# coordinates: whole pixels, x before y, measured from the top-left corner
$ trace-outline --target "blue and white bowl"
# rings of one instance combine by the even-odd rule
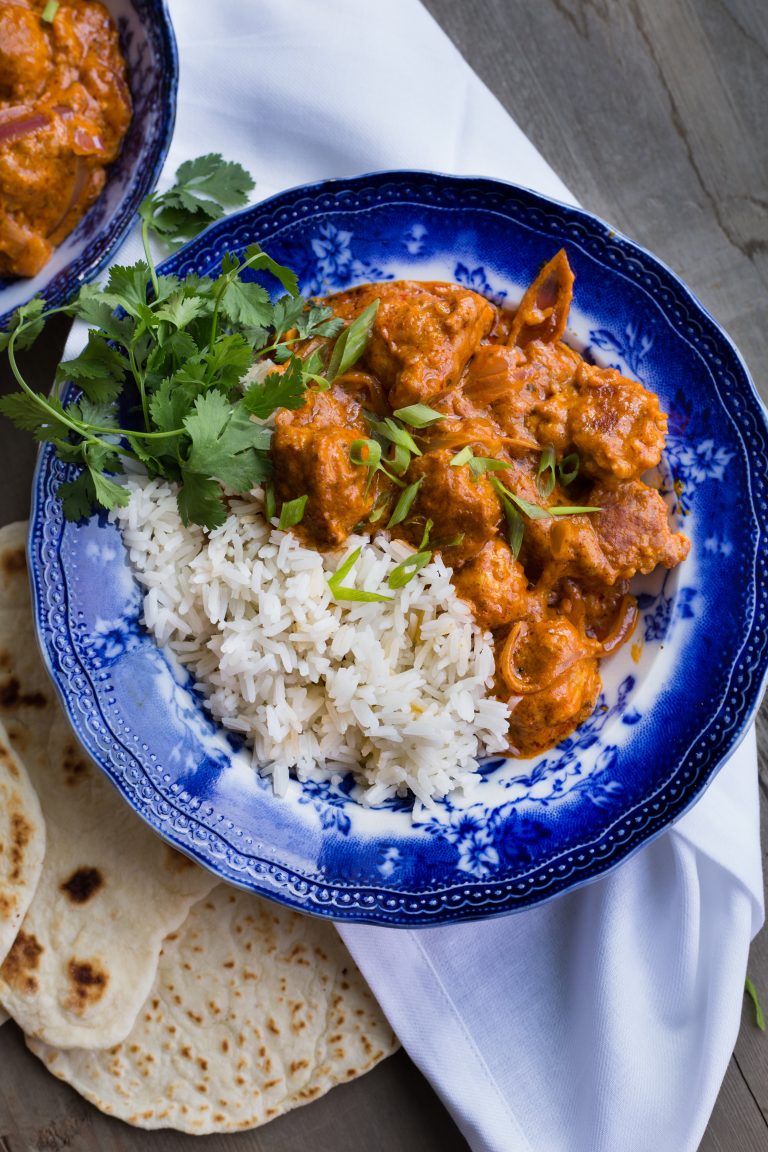
[[[641,618],[635,640],[602,664],[604,693],[594,715],[560,746],[529,761],[493,759],[482,768],[482,782],[469,797],[440,802],[432,815],[414,820],[406,800],[369,810],[358,805],[351,776],[337,785],[291,781],[286,798],[275,798],[269,782],[250,771],[249,758],[210,720],[185,674],[140,625],[141,601],[118,530],[101,519],[67,525],[55,492],[70,472],[45,445],[37,468],[29,550],[37,626],[49,667],[79,738],[135,810],[164,837],[226,880],[307,912],[380,924],[418,926],[497,915],[532,905],[603,874],[670,824],[696,800],[743,735],[755,712],[768,666],[767,614],[768,422],[743,362],[727,337],[677,277],[650,255],[589,214],[501,182],[395,171],[295,189],[219,222],[167,261],[164,270],[178,274],[215,272],[224,253],[258,241],[277,259],[297,269],[305,293],[325,292],[365,281],[404,277],[460,281],[500,302],[514,303],[542,264],[564,245],[577,278],[568,339],[598,363],[614,365],[656,391],[671,419],[667,450],[657,478],[674,522],[692,538],[691,556],[678,568],[637,581]]]
[[[0,279],[0,328],[5,327],[15,309],[39,293],[50,308],[60,305],[97,274],[123,240],[143,199],[155,186],[170,145],[175,121],[178,63],[175,38],[165,0],[102,0],[117,24],[133,103],[133,116],[118,159],[108,170],[107,182],[101,194],[70,235],[55,250],[50,260],[35,278]]]

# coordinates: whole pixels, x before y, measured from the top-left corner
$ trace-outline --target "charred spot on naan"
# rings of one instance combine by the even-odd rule
[[[104,877],[98,868],[88,867],[82,867],[75,870],[69,878],[60,885],[60,890],[66,894],[72,903],[82,905],[88,902],[105,884]]]
[[[88,777],[90,770],[88,761],[80,748],[72,742],[68,742],[64,748],[62,758],[62,767],[66,784],[71,787],[76,786],[81,783]]]
[[[69,992],[64,1002],[64,1008],[79,1016],[85,1015],[89,1007],[99,1002],[103,997],[109,982],[109,977],[97,960],[80,960],[72,958],[67,965],[67,975]]]
[[[23,547],[18,547],[4,551],[0,551],[0,573],[4,576],[12,578],[13,577],[26,572],[26,555]]]
[[[41,957],[44,949],[34,935],[28,934],[20,930],[0,970],[0,977],[11,987],[23,995],[34,995],[38,990],[38,981],[35,973],[39,970]]]
[[[37,709],[44,709],[48,704],[48,699],[45,694],[39,691],[24,692],[17,676],[11,675],[3,680],[0,684],[0,707],[6,708],[23,707],[29,707]]]

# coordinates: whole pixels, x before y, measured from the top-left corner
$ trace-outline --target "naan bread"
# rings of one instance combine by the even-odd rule
[[[0,969],[0,1003],[29,1035],[59,1046],[108,1047],[125,1039],[152,984],[164,936],[182,924],[192,904],[212,889],[216,878],[167,846],[141,822],[75,740],[39,655],[32,619],[24,551],[26,524],[14,524],[0,530],[0,715],[15,750],[22,757],[39,799],[46,825],[47,849],[37,890],[11,950]]]
[[[34,895],[42,869],[45,846],[45,832],[43,818],[38,800],[25,768],[13,751],[4,728],[0,723],[0,962],[5,959],[15,940],[24,916]]]
[[[398,1042],[332,924],[301,915],[222,884],[194,907],[182,928],[166,939],[152,990],[128,1038],[108,1051],[57,1050],[30,1039],[27,1044],[58,1078],[66,1081],[102,1111],[145,1129],[168,1127],[195,1134],[236,1131],[256,1126],[324,1094],[336,1084],[358,1077],[397,1049]]]

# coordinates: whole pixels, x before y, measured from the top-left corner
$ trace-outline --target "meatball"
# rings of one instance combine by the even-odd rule
[[[494,538],[487,543],[479,553],[456,573],[453,581],[458,595],[470,605],[477,624],[480,628],[493,630],[522,618],[528,613],[530,597],[527,578],[522,567],[515,559],[508,545],[501,538]]]
[[[329,299],[338,315],[350,320],[378,297],[380,303],[365,356],[365,364],[385,385],[393,408],[431,399],[457,382],[470,356],[492,327],[496,315],[492,305],[478,294],[455,285],[439,283],[404,282],[369,285]]]
[[[501,519],[500,503],[487,476],[474,477],[467,467],[451,467],[450,462],[455,453],[451,447],[428,452],[413,461],[408,472],[408,483],[421,482],[408,520],[403,525],[404,535],[415,545],[419,544],[425,522],[430,519],[433,523],[431,538],[436,548],[443,541],[461,537],[461,541],[443,550],[445,562],[455,568],[478,554],[488,541],[495,536]]]
[[[576,374],[579,393],[568,414],[568,425],[572,442],[580,454],[585,472],[598,477],[606,475],[622,480],[636,479],[660,461],[667,429],[667,416],[660,409],[658,398],[637,382],[624,377],[612,369],[601,369],[583,363]]]

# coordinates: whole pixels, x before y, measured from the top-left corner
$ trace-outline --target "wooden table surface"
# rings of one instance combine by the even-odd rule
[[[464,55],[583,204],[656,254],[682,276],[740,347],[765,400],[768,396],[768,9],[765,0],[463,0],[426,0],[427,6]],[[369,1075],[257,1131],[236,1136],[192,1138],[173,1133],[141,1133],[100,1115],[68,1088],[53,1079],[25,1049],[14,1024],[0,1029],[0,1151],[5,1152],[103,1152],[188,1152],[306,1152],[456,1152],[467,1147],[445,1110],[403,1052],[388,1060]],[[700,1152],[765,1152],[768,1148],[768,1034],[759,1033],[746,1004],[738,1043]],[[3,482],[0,492],[0,524],[27,516],[33,448],[4,424],[0,431]],[[64,333],[59,327],[31,359],[40,386],[50,377]],[[751,948],[750,973],[768,1003],[768,939],[762,933]],[[764,829],[768,792],[768,707],[763,704],[760,734]]]

